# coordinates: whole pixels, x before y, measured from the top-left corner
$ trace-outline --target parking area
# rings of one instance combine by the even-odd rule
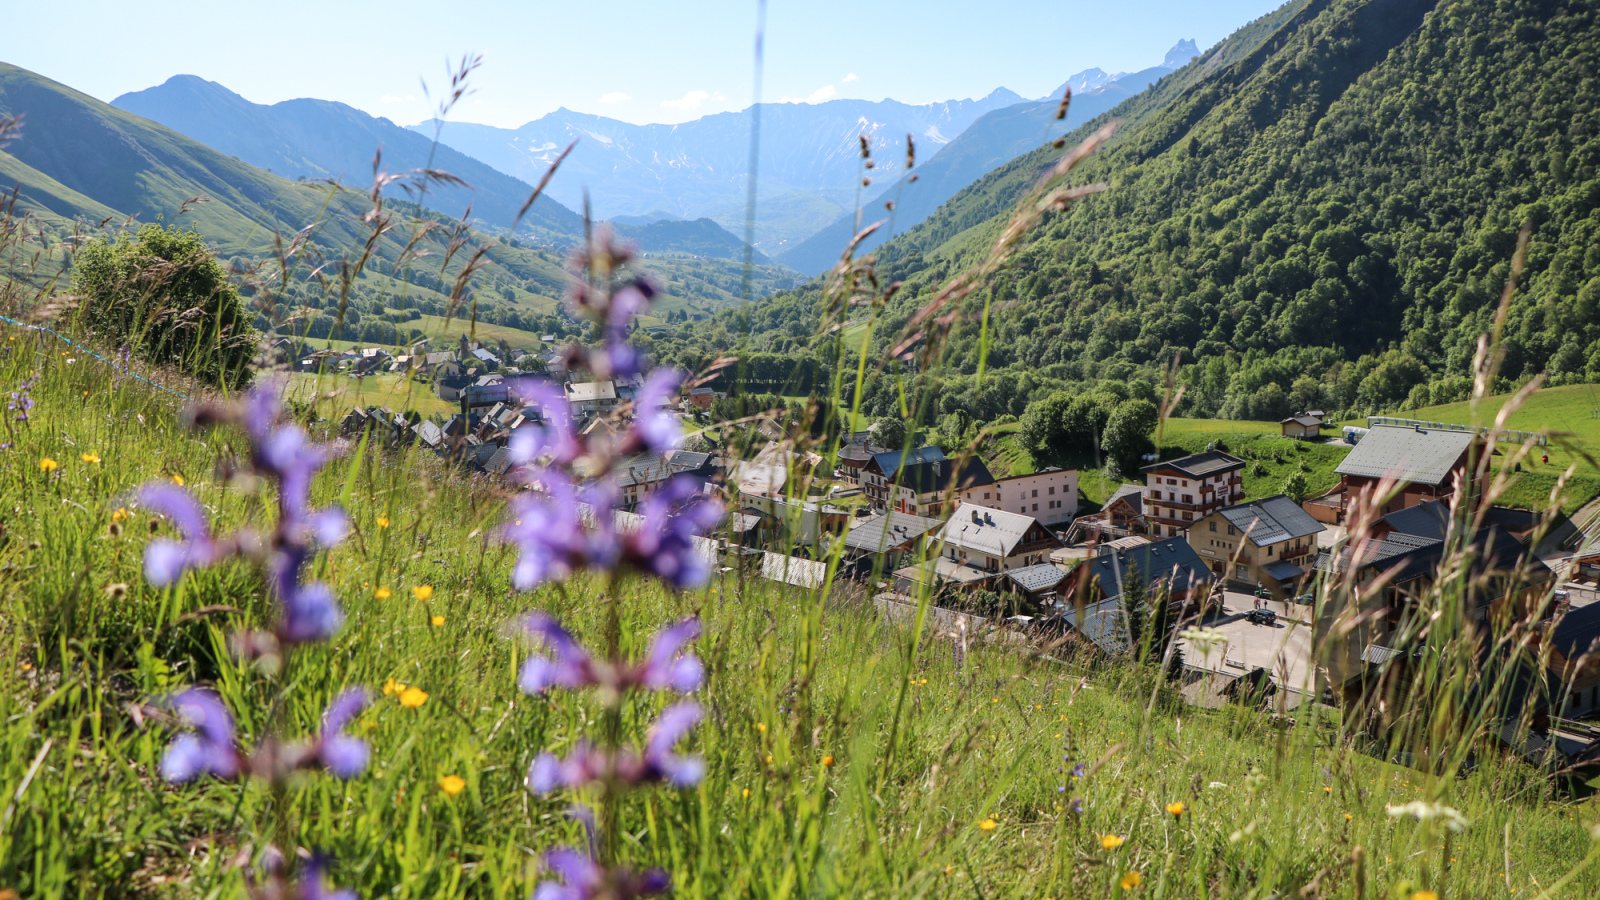
[[[1195,686],[1196,700],[1210,706],[1206,698],[1215,696],[1228,682],[1245,675],[1259,667],[1270,671],[1274,683],[1287,693],[1285,708],[1295,708],[1315,690],[1311,665],[1312,639],[1308,608],[1274,601],[1263,601],[1264,606],[1277,614],[1277,620],[1273,625],[1255,624],[1247,616],[1255,608],[1254,597],[1229,591],[1224,597],[1224,610],[1203,625],[1217,631],[1227,640],[1224,646],[1206,653],[1181,641],[1185,665],[1204,676]]]

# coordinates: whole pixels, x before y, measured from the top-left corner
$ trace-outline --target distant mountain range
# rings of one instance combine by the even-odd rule
[[[580,208],[586,190],[597,219],[662,212],[685,218],[709,217],[736,234],[743,235],[752,110],[715,114],[677,125],[637,125],[562,108],[513,130],[460,122],[443,125],[442,143],[525,181],[538,181],[556,155],[576,138],[579,143],[550,187],[551,195],[572,208]],[[761,147],[756,245],[769,254],[805,238],[854,207],[863,173],[877,182],[897,177],[904,164],[906,134],[912,134],[922,160],[930,157],[982,115],[1025,99],[1001,88],[980,99],[916,105],[893,101],[835,100],[817,104],[783,103],[760,105]],[[865,133],[871,141],[875,169],[862,173],[859,138]],[[431,136],[437,124],[431,121],[412,126],[413,131]]]
[[[1110,73],[1095,67],[1075,74],[1049,96],[1030,100],[1002,87],[981,98],[920,105],[893,101],[834,100],[821,103],[761,104],[760,191],[753,230],[757,249],[809,275],[828,269],[853,234],[857,205],[868,197],[866,222],[887,216],[882,203],[896,199],[894,224],[868,242],[870,247],[917,224],[960,189],[1000,165],[1105,112],[1198,55],[1194,41],[1175,44],[1161,65],[1133,73]],[[577,209],[587,196],[594,216],[621,224],[641,224],[668,218],[712,220],[738,236],[744,234],[751,108],[674,125],[642,125],[561,109],[514,129],[430,120],[410,127],[420,136],[438,133],[443,144],[524,181],[537,181],[567,144],[578,141],[549,190],[553,197]],[[917,182],[903,182],[907,133],[916,144]],[[1066,122],[1052,120],[1062,92],[1070,85],[1075,99]],[[859,146],[863,133],[870,139],[873,169],[864,169]]]
[[[164,125],[214,149],[291,180],[331,179],[360,190],[372,184],[375,151],[382,150],[381,168],[391,173],[424,168],[440,169],[465,180],[470,187],[435,185],[424,198],[406,196],[453,217],[460,217],[470,205],[475,218],[493,229],[509,229],[533,187],[447,146],[436,146],[429,138],[341,103],[300,98],[269,105],[255,104],[219,84],[191,75],[177,75],[158,86],[116,97],[110,105]],[[551,198],[541,197],[522,222],[527,229],[569,237],[581,233],[581,217]]]
[[[1193,40],[1180,41],[1166,56],[1163,65],[1132,73],[1109,75],[1098,68],[1076,74],[1047,98],[1015,104],[984,114],[927,162],[916,166],[914,183],[905,175],[884,187],[864,205],[859,219],[851,210],[809,237],[777,253],[778,261],[806,274],[817,275],[834,265],[859,227],[882,220],[884,224],[857,248],[858,255],[919,224],[954,195],[995,168],[1037,148],[1107,112],[1197,56]],[[1070,85],[1074,94],[1065,120],[1055,120],[1061,96]]]

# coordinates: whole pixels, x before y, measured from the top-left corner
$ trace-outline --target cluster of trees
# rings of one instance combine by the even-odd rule
[[[1152,436],[1159,422],[1159,411],[1152,399],[1145,397],[1120,398],[1111,392],[1081,395],[1058,392],[1030,404],[1021,419],[1017,442],[1039,463],[1067,466],[1104,465],[1116,476],[1128,477],[1137,472],[1144,456],[1155,451]]]

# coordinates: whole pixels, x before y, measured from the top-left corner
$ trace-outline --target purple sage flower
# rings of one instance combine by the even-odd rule
[[[274,630],[281,641],[290,644],[318,642],[329,639],[342,627],[345,617],[328,585],[321,582],[299,585],[291,579],[280,579],[279,592],[282,609],[280,621]]]
[[[546,468],[540,476],[540,485],[545,491],[543,496],[530,492],[517,495],[510,502],[511,521],[500,529],[500,539],[516,546],[521,553],[511,575],[512,586],[519,590],[530,590],[547,581],[563,579],[586,561],[588,542],[579,508],[577,491],[564,474]]]
[[[320,855],[314,855],[303,864],[298,880],[292,887],[292,892],[278,892],[278,896],[300,900],[358,900],[358,894],[353,889],[338,889],[330,886],[326,874],[328,863],[327,857]]]
[[[7,410],[15,412],[15,420],[19,422],[29,422],[29,411],[33,408],[34,402],[31,397],[31,389],[35,383],[35,379],[29,378],[20,382],[17,391],[11,392]]]
[[[510,462],[514,465],[525,466],[546,463],[552,466],[565,466],[577,459],[582,452],[572,426],[570,405],[562,391],[548,380],[536,378],[520,378],[509,381],[509,392],[523,403],[539,407],[545,423],[541,426],[524,425],[514,431],[507,446]]]
[[[182,542],[159,537],[146,546],[144,557],[146,579],[158,588],[174,584],[189,569],[204,567],[215,563],[225,555],[223,549],[212,536],[204,510],[189,492],[172,484],[156,482],[141,487],[136,495],[140,504],[172,520],[183,537]]]
[[[687,589],[702,586],[711,574],[711,562],[696,544],[695,539],[716,526],[722,519],[722,507],[703,493],[699,481],[691,476],[679,474],[667,479],[658,490],[639,504],[643,523],[625,542],[624,557],[638,568],[659,578],[674,588]]]
[[[664,453],[677,447],[682,438],[682,429],[679,420],[668,409],[670,402],[688,375],[681,370],[669,367],[654,369],[647,377],[637,397],[634,410],[635,415],[634,432],[641,443],[650,451]]]
[[[370,751],[366,742],[346,735],[343,730],[348,723],[371,703],[370,693],[364,688],[353,688],[343,692],[331,702],[325,713],[322,728],[318,736],[305,750],[301,765],[319,763],[338,778],[349,779],[358,775],[366,768]]]
[[[170,782],[181,783],[189,781],[202,774],[209,774],[225,780],[237,777],[243,768],[243,761],[237,749],[232,718],[218,696],[209,690],[191,688],[176,695],[170,700],[178,715],[194,731],[178,736],[169,746],[160,765],[162,776]]]
[[[700,688],[704,672],[703,665],[693,654],[683,652],[686,645],[701,634],[697,619],[689,619],[664,629],[654,640],[644,659],[635,664],[598,662],[556,620],[541,612],[535,612],[526,617],[523,628],[530,634],[540,639],[553,656],[533,655],[524,663],[518,683],[527,694],[540,694],[555,686],[571,690],[597,685],[618,691],[634,687],[690,693]]]
[[[624,868],[604,869],[588,854],[573,848],[558,848],[545,854],[545,865],[562,880],[542,882],[535,890],[532,900],[595,900],[601,898],[624,900],[661,894],[670,887],[670,878],[664,870],[654,869],[638,872]]]
[[[531,764],[527,778],[529,788],[539,794],[546,794],[560,788],[578,789],[590,784],[613,781],[629,785],[663,781],[675,787],[692,787],[703,778],[704,762],[697,756],[677,755],[672,748],[689,733],[702,716],[702,709],[692,701],[667,706],[649,733],[643,753],[628,751],[609,752],[586,742],[579,742],[564,760],[550,753],[541,754]]]

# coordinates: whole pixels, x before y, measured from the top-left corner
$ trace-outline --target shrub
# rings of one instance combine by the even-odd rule
[[[124,235],[114,242],[92,241],[81,250],[75,262],[75,289],[82,297],[82,317],[87,328],[107,341],[129,347],[150,364],[169,365],[212,384],[239,387],[248,384],[256,334],[236,288],[228,281],[224,269],[197,233],[150,224],[142,227],[132,239]]]

